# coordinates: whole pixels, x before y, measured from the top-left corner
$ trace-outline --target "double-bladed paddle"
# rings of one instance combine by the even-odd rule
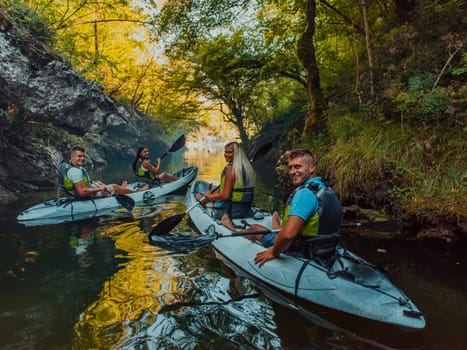
[[[201,203],[205,198],[204,196],[199,199],[196,203],[187,209],[183,213],[172,216],[167,218],[163,220],[155,227],[150,231],[150,236],[161,235],[167,234],[169,232],[175,227],[179,224],[186,214],[192,210],[192,209],[201,204]],[[250,159],[252,163],[262,156],[266,154],[272,147],[272,143],[266,143],[260,147]],[[215,192],[220,187],[218,186],[210,192]]]
[[[170,153],[177,151],[185,145],[185,135],[181,135],[173,144],[169,149],[169,150],[164,153],[160,158],[161,160],[167,156]]]
[[[166,250],[173,251],[184,251],[197,249],[209,244],[213,241],[220,238],[221,238],[256,235],[262,234],[275,233],[280,231],[278,230],[265,230],[243,231],[233,231],[226,234],[218,233],[217,232],[192,236],[188,236],[167,234],[168,231],[163,231],[166,227],[159,229],[156,228],[150,233],[150,242],[154,245]],[[341,227],[365,227],[377,231],[391,232],[392,231],[400,231],[402,227],[402,221],[399,219],[391,219],[393,220],[374,222],[355,222],[347,224],[342,224]],[[195,204],[187,210],[187,212],[196,206],[198,204]],[[178,214],[181,215],[182,220],[184,214]]]

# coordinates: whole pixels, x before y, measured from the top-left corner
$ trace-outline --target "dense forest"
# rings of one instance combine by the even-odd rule
[[[307,147],[317,154],[320,174],[335,181],[334,188],[344,202],[381,210],[404,218],[416,232],[423,227],[433,228],[423,233],[452,240],[466,235],[467,162],[466,157],[466,99],[467,55],[465,51],[467,14],[464,1],[394,0],[390,1],[368,0],[173,0],[169,1],[93,0],[46,1],[42,0],[0,0],[2,10],[31,37],[47,45],[49,49],[87,79],[98,82],[109,97],[158,122],[167,133],[201,130],[204,137],[223,138],[225,125],[236,132],[246,147],[265,140],[275,142],[275,158],[291,147]],[[21,129],[22,110],[0,93],[0,101],[7,113],[1,122],[3,133]]]

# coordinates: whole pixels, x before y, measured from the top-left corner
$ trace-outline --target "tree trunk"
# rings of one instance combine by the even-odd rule
[[[235,107],[231,107],[231,110],[234,117],[231,121],[237,128],[239,132],[240,138],[244,149],[248,149],[249,147],[249,141],[250,141],[244,126],[243,123],[244,117],[243,119],[243,114],[240,108]]]
[[[374,75],[374,68],[372,48],[370,30],[367,15],[367,10],[368,6],[365,0],[361,0],[360,3],[361,3],[362,15],[364,23],[365,33],[366,48],[367,52],[369,68],[370,84],[370,94],[373,100],[375,98]]]
[[[360,71],[361,71],[360,67],[360,63],[357,46],[357,40],[355,36],[355,31],[352,31],[352,36],[349,40],[351,41],[352,50],[354,58],[355,64],[355,68],[356,72],[355,77],[355,84],[354,93],[355,93],[360,104],[364,103],[363,102],[360,89],[361,89],[360,76]]]
[[[98,64],[99,58],[99,45],[98,32],[97,23],[94,23],[93,27],[94,33],[94,59],[93,63],[96,64]]]
[[[305,29],[297,44],[297,51],[298,57],[307,74],[307,82],[308,108],[303,131],[305,136],[312,137],[318,134],[328,134],[327,120],[325,102],[321,89],[319,71],[316,59],[316,52],[314,44],[314,38],[316,10],[316,0],[307,0],[306,7],[306,24]]]

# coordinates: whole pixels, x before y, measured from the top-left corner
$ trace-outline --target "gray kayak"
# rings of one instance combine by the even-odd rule
[[[79,201],[66,197],[55,198],[33,206],[20,213],[17,217],[17,221],[27,226],[35,226],[70,222],[113,214],[123,208],[121,199],[114,196],[109,197],[99,198],[88,200],[83,200]],[[185,187],[195,178],[198,172],[198,168],[194,166],[190,166],[177,171],[171,174],[179,178],[175,181],[161,184],[153,187],[145,191],[141,191],[125,195],[123,199],[133,200],[136,206],[148,206],[158,204],[162,197]],[[143,184],[135,182],[127,185],[127,187],[132,189],[137,188]]]
[[[200,233],[211,237],[215,233],[218,238],[212,240],[211,245],[232,264],[261,283],[284,293],[292,298],[383,324],[395,326],[400,329],[410,331],[424,329],[426,324],[422,313],[412,301],[400,290],[376,267],[355,254],[338,245],[336,258],[328,267],[316,260],[282,253],[279,258],[267,262],[260,268],[254,262],[255,255],[265,249],[261,244],[239,236],[235,236],[217,220],[213,216],[212,208],[197,205],[195,194],[199,192],[204,193],[208,190],[210,184],[197,179],[187,191],[185,199],[191,221]],[[254,208],[254,217],[233,220],[234,225],[240,228],[253,224],[260,224],[270,229],[272,221],[270,213]]]

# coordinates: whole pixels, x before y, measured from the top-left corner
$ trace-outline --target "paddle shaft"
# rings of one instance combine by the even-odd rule
[[[231,233],[227,234],[217,234],[219,238],[224,237],[228,237],[253,235],[273,233],[277,233],[281,230],[279,229],[274,229],[270,230],[263,230],[241,231],[232,231]],[[396,219],[392,220],[377,222],[369,222],[367,223],[355,222],[347,224],[342,224],[341,227],[363,227],[372,225],[376,223],[379,224],[383,225],[387,224],[391,225],[395,222],[400,222]],[[196,204],[190,208],[190,210],[195,206],[198,204]]]
[[[277,233],[281,230],[279,229],[273,229],[271,230],[263,230],[241,231],[233,231],[231,232],[233,233],[224,235],[225,234],[218,234],[220,238],[221,237],[238,236],[253,235],[260,234]],[[341,227],[363,227],[372,225],[376,223],[381,225],[388,224],[392,225],[395,220],[389,220],[387,221],[362,223],[360,222],[355,222],[347,224],[342,224]],[[196,204],[190,208],[190,210],[195,206],[198,204]]]
[[[190,207],[185,210],[184,214],[187,214],[188,213],[193,209],[199,205],[203,203],[200,203],[207,197],[203,196],[200,199]]]
[[[185,210],[184,214],[186,214],[190,212],[193,209],[202,203],[203,200],[206,199],[206,196],[204,195],[195,203],[190,207]],[[218,185],[212,190],[211,191],[212,193],[217,191],[220,187],[220,185]]]
[[[205,198],[204,196],[201,198],[195,203],[190,207],[183,212],[183,213],[172,216],[169,217],[163,220],[152,229],[149,235],[151,236],[165,234],[170,231],[181,222],[186,214],[196,207],[201,204],[201,201]]]
[[[234,237],[240,236],[259,235],[273,233],[277,233],[281,230],[279,229],[276,229],[272,230],[262,230],[242,231],[231,231],[231,233],[225,234],[217,234],[218,239],[219,238]]]
[[[403,224],[402,220],[398,219],[390,219],[392,220],[380,221],[357,222],[355,222],[346,224],[342,224],[341,227],[346,228],[353,228],[357,227],[367,228],[371,230],[377,231],[388,232],[399,232],[403,229]]]
[[[152,244],[168,250],[187,250],[196,249],[210,244],[215,240],[222,238],[236,237],[241,236],[253,236],[280,232],[280,229],[268,230],[270,229],[243,231],[233,231],[225,233],[220,233],[216,232],[205,235],[194,236],[189,238],[185,236],[181,237],[177,237],[176,235],[164,235],[183,219],[184,213],[173,217],[169,218],[165,224],[162,224],[163,227],[156,227],[150,234]],[[364,226],[365,223],[353,223],[351,224],[346,224],[356,227]],[[198,202],[186,210],[188,212],[200,203]],[[315,237],[324,237],[327,235],[320,235]]]
[[[169,150],[164,153],[160,158],[161,160],[166,157],[169,153],[174,152],[178,150],[184,146],[185,142],[185,136],[183,135],[181,135],[173,144],[169,149]]]

